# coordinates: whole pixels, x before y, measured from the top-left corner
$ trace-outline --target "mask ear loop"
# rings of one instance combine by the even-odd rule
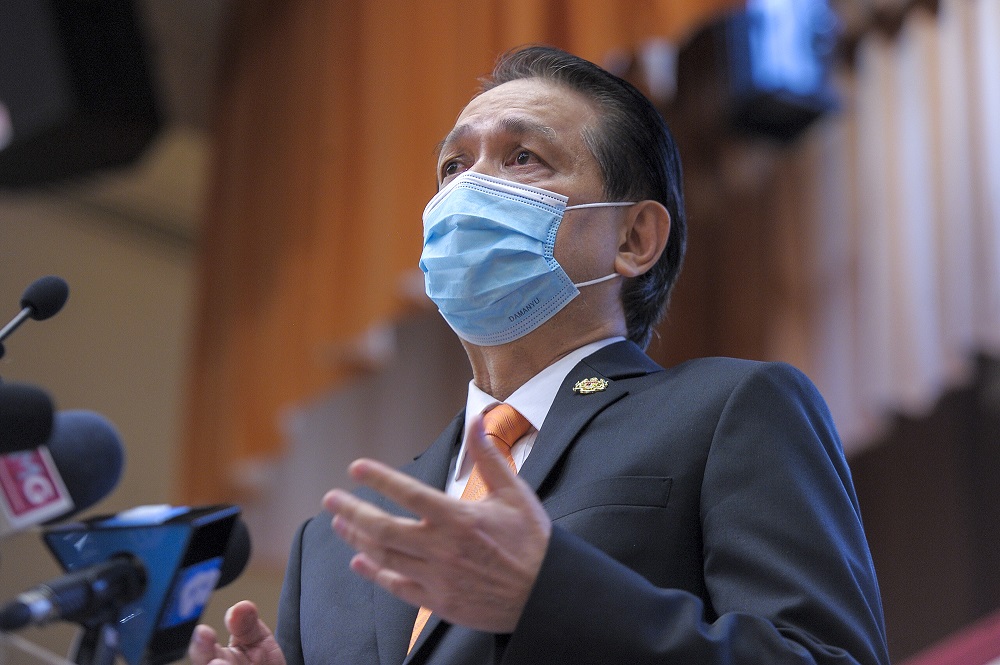
[[[569,210],[585,208],[610,207],[624,207],[633,205],[637,202],[593,202],[591,203],[578,204],[566,207],[565,210]]]
[[[577,204],[572,206],[567,206],[565,210],[579,209],[584,208],[613,207],[625,207],[635,205],[637,202],[594,202],[592,203]],[[579,283],[573,284],[577,288],[584,287],[604,282],[622,276],[617,273],[611,273],[611,274],[598,278]]]
[[[589,286],[604,282],[622,276],[617,273],[611,273],[611,274],[598,278],[579,283],[575,283],[574,286],[578,288]]]
[[[564,209],[567,210],[586,208],[611,207],[625,207],[635,205],[636,202],[593,202],[568,206]],[[598,278],[579,283],[573,283],[576,288],[584,287],[604,282],[622,276],[617,273],[611,273],[611,274]]]

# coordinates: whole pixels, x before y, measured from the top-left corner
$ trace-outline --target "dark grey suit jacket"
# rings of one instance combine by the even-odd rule
[[[277,634],[289,663],[362,665],[503,663],[520,664],[651,663],[706,664],[847,663],[888,664],[879,592],[847,464],[824,402],[808,379],[790,366],[719,358],[696,360],[665,371],[628,341],[607,346],[579,363],[564,381],[520,475],[536,490],[555,526],[542,568],[518,627],[509,635],[485,634],[431,618],[409,658],[405,653],[416,609],[348,571],[352,550],[332,533],[326,512],[304,524],[293,545],[280,605]],[[464,414],[460,413],[431,447],[403,470],[433,486],[443,488],[451,459],[459,446]],[[607,390],[589,395],[574,394],[572,385],[591,376],[610,380]],[[372,492],[360,491],[363,497],[397,513],[398,509]]]

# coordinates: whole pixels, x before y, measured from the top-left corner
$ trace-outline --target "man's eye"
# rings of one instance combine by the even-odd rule
[[[529,163],[534,156],[532,153],[526,150],[520,150],[516,155],[514,160],[515,164],[520,165],[524,165]]]
[[[442,175],[447,176],[455,175],[459,170],[459,164],[455,161],[449,161],[444,165],[442,169]]]

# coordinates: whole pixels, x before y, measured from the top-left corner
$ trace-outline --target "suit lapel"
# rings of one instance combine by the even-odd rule
[[[380,663],[402,663],[416,617],[417,609],[377,586],[374,591],[374,605],[376,620],[376,638]],[[465,413],[459,413],[429,448],[411,463],[401,470],[429,485],[440,489],[444,488],[451,459],[460,440]],[[400,512],[397,507],[386,500],[379,506],[390,512]]]
[[[651,360],[636,346],[630,342],[620,342],[603,348],[583,360],[572,369],[561,385],[532,449],[519,474],[537,493],[558,462],[588,423],[600,412],[629,393],[630,385],[625,379],[642,376],[662,369]],[[593,378],[608,380],[605,389],[590,394],[575,392],[574,387],[578,382]]]

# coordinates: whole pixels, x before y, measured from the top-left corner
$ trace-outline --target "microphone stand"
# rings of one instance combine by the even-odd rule
[[[114,608],[80,624],[83,629],[70,654],[70,660],[78,665],[114,665],[119,643],[116,625],[118,618],[118,609]]]

